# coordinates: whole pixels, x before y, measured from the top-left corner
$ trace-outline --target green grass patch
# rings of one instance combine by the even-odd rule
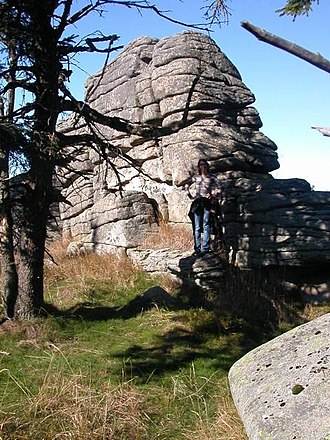
[[[212,328],[215,317],[201,309],[181,311],[172,311],[155,308],[128,318],[86,319],[72,313],[65,315],[38,319],[32,323],[26,323],[2,336],[1,350],[8,353],[0,356],[0,386],[3,391],[0,406],[2,422],[2,438],[55,438],[44,432],[42,419],[46,417],[42,404],[51,412],[47,419],[53,419],[48,429],[50,434],[62,429],[64,438],[64,431],[77,429],[69,417],[61,429],[58,411],[60,407],[64,412],[64,389],[68,389],[65,399],[73,398],[79,390],[80,399],[88,391],[88,402],[92,395],[101,396],[105,388],[113,393],[129,388],[140,406],[135,420],[140,438],[127,431],[125,415],[121,415],[123,427],[116,431],[118,436],[109,438],[181,439],[202,423],[206,424],[215,419],[218,411],[219,394],[229,401],[230,397],[226,381],[226,376],[229,366],[241,355],[235,339]],[[86,432],[99,439],[93,420],[91,427],[79,427],[85,433],[73,438],[87,438]],[[72,403],[72,411],[82,410],[75,399]],[[210,331],[204,333],[206,326]],[[104,433],[105,426],[100,432]]]
[[[229,310],[209,310],[193,307],[161,307],[146,301],[142,292],[161,282],[127,266],[123,274],[117,266],[105,273],[99,261],[89,259],[84,272],[82,259],[77,267],[71,262],[69,278],[64,275],[65,271],[47,274],[47,299],[55,308],[55,314],[25,322],[6,322],[0,326],[0,438],[20,440],[45,439],[76,439],[157,440],[161,439],[244,440],[246,436],[231,399],[227,381],[227,373],[232,364],[246,352],[292,326],[292,322],[283,320],[281,328],[261,327]],[[299,314],[295,309],[295,324]],[[310,308],[310,317],[314,317]]]

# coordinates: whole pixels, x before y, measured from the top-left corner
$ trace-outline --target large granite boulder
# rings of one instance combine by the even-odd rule
[[[87,247],[108,252],[117,249],[136,249],[141,241],[148,241],[148,234],[157,233],[159,218],[174,224],[187,223],[190,200],[183,190],[183,185],[192,173],[199,158],[206,158],[222,183],[222,204],[225,241],[231,252],[232,262],[243,268],[280,266],[284,267],[329,266],[330,252],[330,193],[312,191],[308,182],[298,179],[276,180],[269,173],[279,167],[275,144],[260,131],[262,124],[257,110],[253,107],[254,95],[243,82],[237,69],[209,36],[199,33],[187,31],[160,40],[143,36],[130,44],[101,72],[91,77],[86,86],[86,99],[92,107],[109,116],[118,116],[137,123],[149,124],[169,129],[168,134],[154,139],[145,139],[136,135],[132,136],[101,126],[99,130],[111,145],[134,159],[140,168],[133,168],[122,156],[111,154],[110,159],[118,173],[93,150],[83,150],[75,165],[78,172],[63,173],[61,180],[64,195],[71,204],[60,204],[64,235],[83,242]],[[66,122],[66,129],[74,122],[70,120]],[[328,279],[319,281],[325,287]]]
[[[326,314],[306,324],[300,326],[284,334],[253,350],[243,357],[232,366],[229,372],[229,382],[233,398],[250,440],[328,440],[330,436],[330,314]]]

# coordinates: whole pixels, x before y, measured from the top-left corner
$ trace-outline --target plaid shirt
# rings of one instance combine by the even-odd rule
[[[196,184],[196,198],[201,197],[216,196],[220,191],[220,182],[214,174],[210,173],[205,177],[199,174],[192,177],[187,183],[186,188],[188,190],[190,185],[194,183]]]

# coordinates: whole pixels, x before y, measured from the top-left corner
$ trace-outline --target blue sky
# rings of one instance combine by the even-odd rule
[[[240,71],[243,81],[256,96],[255,106],[259,113],[263,124],[261,131],[277,144],[280,165],[280,169],[272,173],[277,178],[291,178],[296,177],[306,179],[317,191],[330,191],[330,137],[324,137],[311,126],[330,126],[329,108],[330,104],[330,78],[329,74],[281,50],[262,42],[241,27],[240,23],[244,20],[295,43],[313,52],[318,52],[326,58],[330,59],[330,29],[329,25],[330,13],[330,0],[321,0],[308,17],[299,17],[293,22],[291,17],[280,17],[274,12],[285,4],[285,0],[229,0],[228,4],[231,9],[231,15],[229,25],[214,27],[211,36],[222,50]],[[125,45],[137,37],[144,35],[160,38],[181,32],[185,28],[166,22],[148,11],[141,16],[136,10],[116,6],[112,6],[102,19],[95,15],[78,31],[81,36],[85,33],[100,30],[106,34],[116,34],[121,37],[118,44]],[[199,8],[207,4],[207,0],[164,0],[157,3],[160,9],[172,10],[172,16],[179,20],[187,22],[201,22],[203,13]],[[71,80],[71,89],[82,100],[84,92],[84,84],[89,75],[96,73],[103,65],[104,57],[88,54],[80,57],[80,65],[85,71],[76,70]],[[117,57],[114,52],[111,59]]]

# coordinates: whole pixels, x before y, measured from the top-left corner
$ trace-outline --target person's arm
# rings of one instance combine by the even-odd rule
[[[194,198],[190,192],[190,187],[195,181],[195,177],[193,176],[189,178],[189,179],[184,186],[184,188],[186,193],[190,199],[194,199]]]
[[[219,198],[219,197],[221,193],[221,185],[219,179],[214,175],[212,175],[212,181],[211,192],[211,196],[215,198]]]

